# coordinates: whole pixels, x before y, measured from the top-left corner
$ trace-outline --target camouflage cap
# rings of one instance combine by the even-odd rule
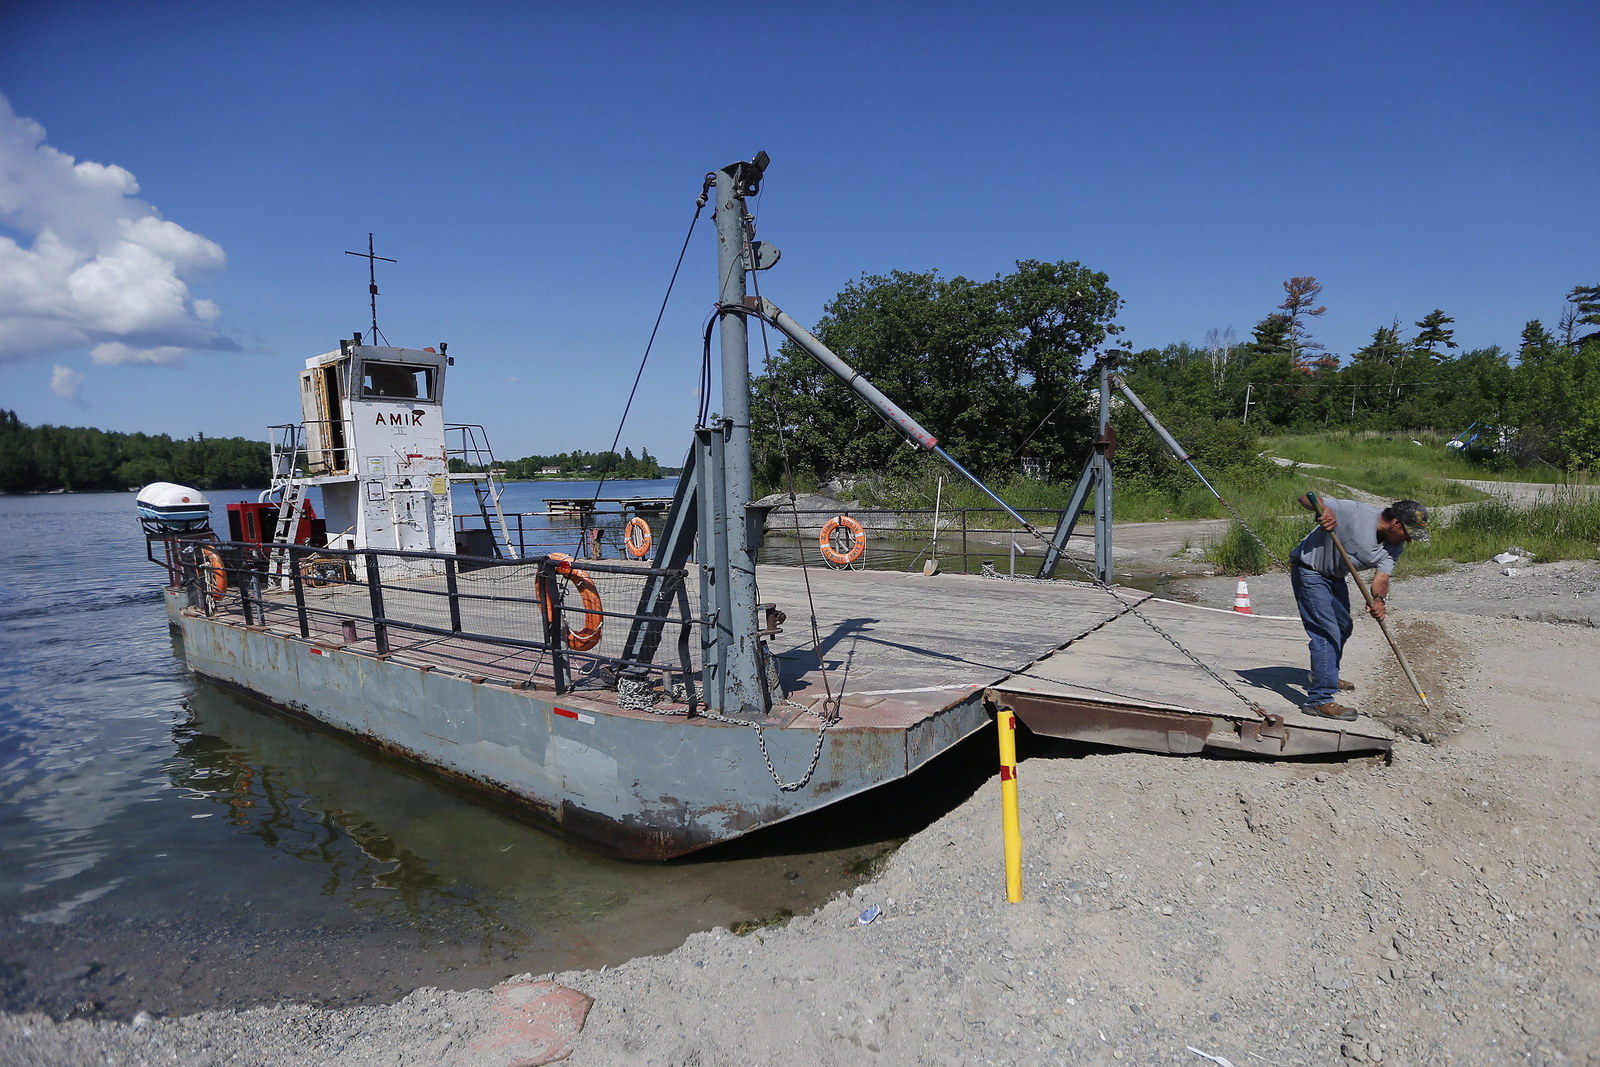
[[[1412,541],[1425,543],[1430,540],[1428,531],[1429,519],[1428,509],[1422,504],[1413,500],[1401,500],[1393,503],[1390,508],[1395,518],[1402,523]]]

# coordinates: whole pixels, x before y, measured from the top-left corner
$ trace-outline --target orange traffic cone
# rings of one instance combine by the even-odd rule
[[[1238,582],[1233,611],[1244,614],[1253,614],[1246,580],[1242,578]]]

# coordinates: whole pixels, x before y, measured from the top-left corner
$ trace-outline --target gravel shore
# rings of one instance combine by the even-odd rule
[[[1434,706],[1423,715],[1375,625],[1360,621],[1345,664],[1358,706],[1406,736],[1389,758],[1277,764],[1066,749],[1043,750],[1020,768],[1025,901],[1005,903],[996,781],[901,847],[869,882],[812,913],[740,938],[723,929],[693,936],[677,950],[605,970],[512,978],[508,986],[470,992],[418,991],[390,1006],[331,1011],[289,1006],[117,1023],[0,1015],[0,1064],[498,1064],[540,1062],[516,1042],[514,1000],[542,978],[594,999],[564,1062],[583,1065],[1184,1063],[1245,1065],[1600,1063],[1600,633],[1600,563],[1516,567],[1478,564],[1397,584],[1390,615]],[[1292,615],[1286,578],[1266,575],[1249,583],[1257,612]],[[1201,602],[1229,606],[1234,579],[1195,582]]]

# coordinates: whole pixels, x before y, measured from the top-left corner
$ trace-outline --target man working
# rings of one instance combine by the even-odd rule
[[[1323,505],[1313,528],[1291,554],[1291,580],[1300,616],[1309,638],[1311,677],[1305,711],[1316,715],[1343,720],[1355,720],[1357,711],[1334,702],[1337,692],[1354,688],[1338,676],[1343,649],[1353,629],[1345,565],[1329,533],[1335,530],[1357,569],[1377,568],[1371,584],[1373,602],[1368,612],[1381,621],[1385,616],[1391,574],[1406,541],[1427,542],[1428,510],[1416,501],[1400,500],[1385,508],[1318,495],[1317,502]],[[1304,494],[1298,503],[1313,511],[1317,506]]]

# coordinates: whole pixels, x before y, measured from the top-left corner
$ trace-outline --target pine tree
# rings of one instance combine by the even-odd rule
[[[1536,363],[1548,357],[1555,347],[1556,338],[1545,328],[1539,319],[1529,320],[1522,331],[1519,348],[1519,360],[1524,363]]]
[[[1301,353],[1322,351],[1324,346],[1310,338],[1309,332],[1302,319],[1324,315],[1326,306],[1313,306],[1323,287],[1313,276],[1296,276],[1282,283],[1287,296],[1284,303],[1278,306],[1289,325],[1287,337],[1291,364],[1310,373],[1314,369]]]
[[[1454,319],[1447,316],[1440,309],[1436,309],[1414,324],[1420,329],[1412,342],[1415,349],[1426,353],[1434,359],[1439,359],[1438,346],[1442,344],[1445,348],[1454,349],[1458,347],[1453,338],[1454,331],[1445,328],[1446,324],[1453,323]]]

